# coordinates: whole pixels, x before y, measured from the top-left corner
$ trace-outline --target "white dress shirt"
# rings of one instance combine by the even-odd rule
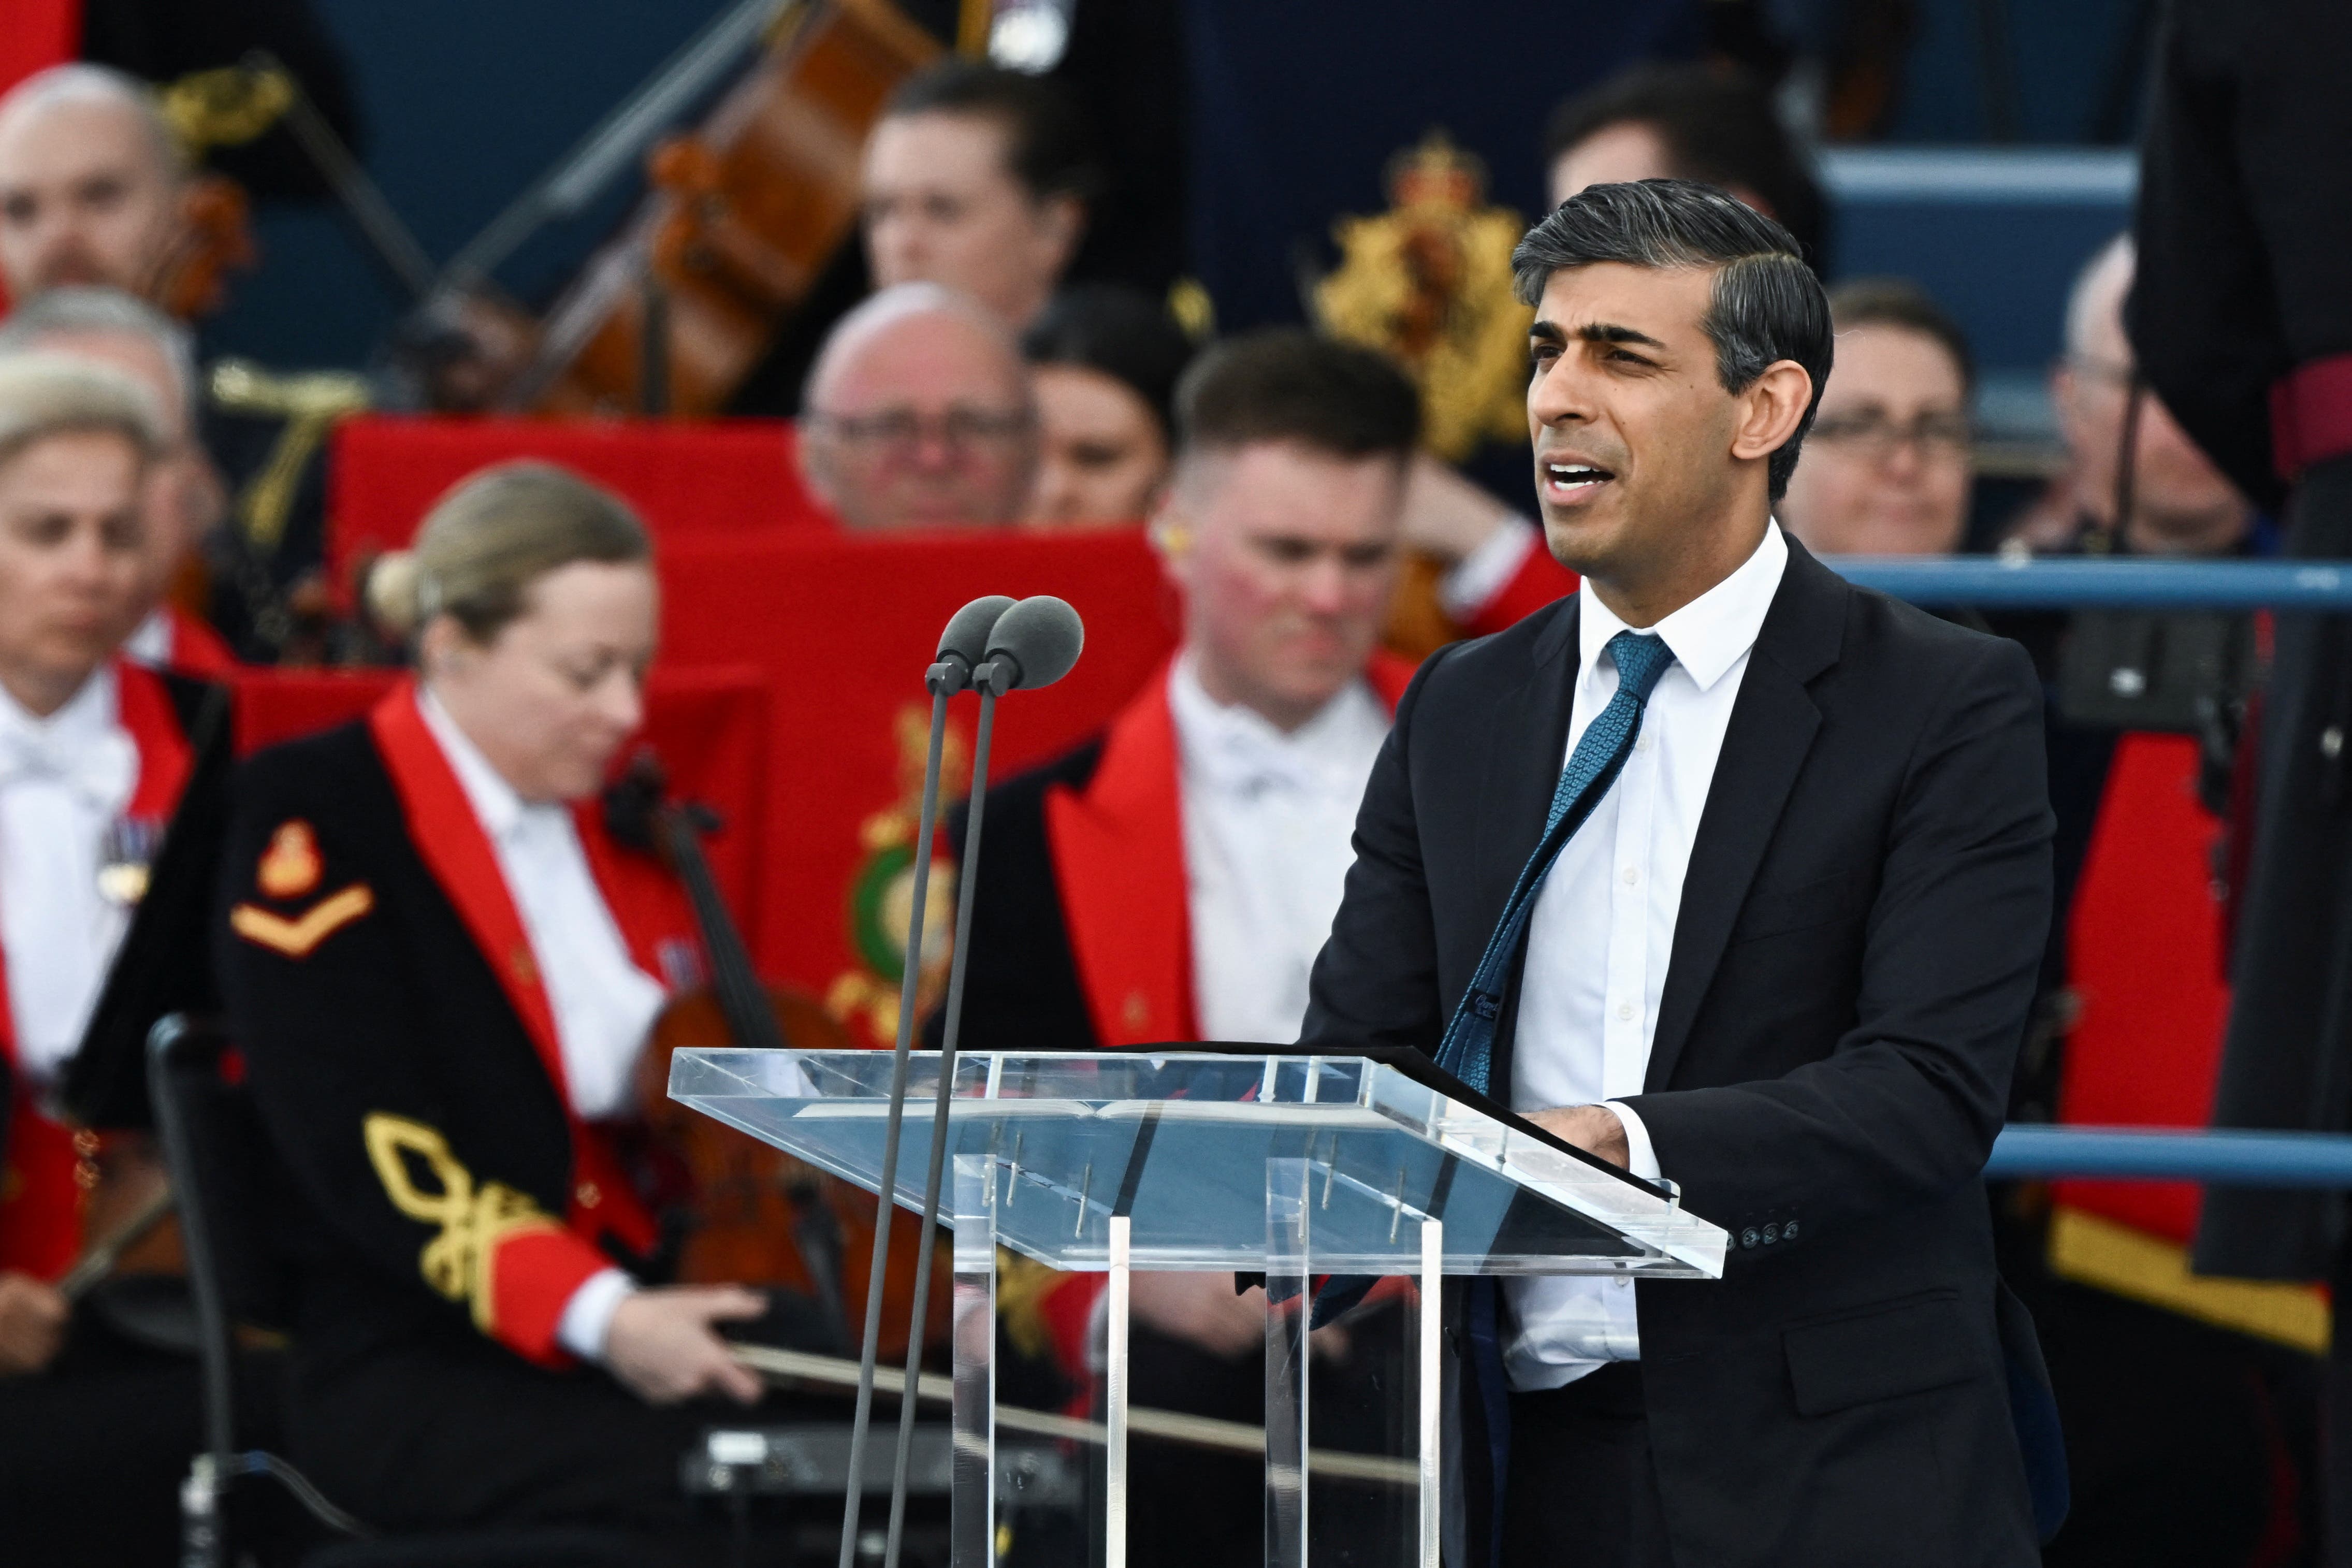
[[[1206,1039],[1277,1043],[1296,1041],[1305,1016],[1311,967],[1328,934],[1352,860],[1351,832],[1364,789],[1391,722],[1385,706],[1362,680],[1352,681],[1305,724],[1286,734],[1246,706],[1220,706],[1201,686],[1190,653],[1179,657],[1170,677],[1170,698],[1178,746],[1196,1020]]]
[[[1725,580],[1652,628],[1675,656],[1650,697],[1634,748],[1615,784],[1560,852],[1533,910],[1513,1050],[1511,1104],[1520,1110],[1608,1102],[1643,1090],[1690,855],[1749,654],[1782,575],[1789,551],[1777,525],[1769,522],[1758,550]],[[1621,1278],[1551,1277],[1507,1281],[1506,1290],[1517,1321],[1504,1357],[1511,1385],[1525,1392],[1559,1386],[1609,1361],[1639,1357],[1633,1281]],[[1617,671],[1603,649],[1626,626],[1586,587],[1580,588],[1578,662],[1567,753],[1617,690]],[[1626,1129],[1632,1171],[1653,1179],[1661,1174],[1645,1129],[1630,1107],[1611,1103]]]
[[[593,877],[567,806],[525,801],[462,731],[429,689],[419,689],[419,710],[454,770],[497,857],[504,881],[520,917],[553,1016],[572,1110],[584,1120],[609,1119],[627,1108],[636,1058],[667,994],[660,983],[637,967]],[[633,1287],[624,1271],[609,1268],[578,1288],[559,1321],[558,1341],[585,1359],[600,1359],[612,1311]]]
[[[130,908],[102,891],[100,874],[108,858],[108,842],[132,797],[141,766],[137,743],[119,721],[115,673],[103,666],[56,713],[38,719],[0,689],[0,956],[4,956],[16,1067],[37,1087],[47,1087],[79,1045],[112,958],[129,925]]]

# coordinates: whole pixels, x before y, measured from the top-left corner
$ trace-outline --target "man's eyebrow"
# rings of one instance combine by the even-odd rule
[[[1669,346],[1660,340],[1632,327],[1608,322],[1587,323],[1569,332],[1551,321],[1538,319],[1529,328],[1530,337],[1549,343],[1559,343],[1571,337],[1589,342],[1645,345],[1659,350],[1666,350]]]

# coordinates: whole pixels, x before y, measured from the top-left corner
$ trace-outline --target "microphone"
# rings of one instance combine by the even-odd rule
[[[852,1435],[839,1568],[854,1568],[864,1469],[879,1337],[891,1218],[895,1210],[895,1185],[918,993],[949,698],[971,686],[975,667],[986,662],[995,625],[1015,604],[1006,595],[987,595],[966,604],[950,619],[940,637],[934,661],[925,672],[925,685],[933,697],[912,877],[911,901],[889,1100],[878,1190],[881,1200],[877,1215]],[[985,757],[986,710],[984,707],[981,757]],[[900,1467],[902,1479],[907,1443],[901,1438]],[[910,1413],[915,1402],[908,1397],[902,1406]]]
[[[1023,600],[1004,611],[993,626],[986,644],[986,664],[974,669],[974,682],[987,681],[984,689],[1000,695],[1015,689],[1033,689],[1053,684],[1069,672],[1082,651],[1085,630],[1075,608],[1056,596],[1040,595]]]
[[[1076,664],[1085,642],[1082,621],[1074,608],[1059,597],[1041,595],[1020,600],[996,617],[985,640],[985,659],[971,668],[971,681],[981,696],[962,858],[958,877],[958,906],[950,949],[950,970],[909,1331],[905,1388],[912,1388],[919,1374],[949,1130],[949,1117],[987,792],[989,756],[996,701],[1012,690],[1039,689],[1064,678]],[[898,1568],[917,1403],[909,1397],[901,1403],[884,1568]],[[852,1481],[860,1475],[853,1455]]]
[[[936,689],[939,683],[946,683],[950,693],[969,688],[974,668],[987,657],[994,629],[1003,615],[1015,605],[1015,601],[1007,595],[992,595],[974,600],[957,612],[940,636],[936,662],[927,673],[927,684]]]

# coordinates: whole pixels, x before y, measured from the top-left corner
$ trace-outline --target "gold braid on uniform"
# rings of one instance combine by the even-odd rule
[[[373,1112],[363,1121],[363,1136],[370,1160],[392,1203],[406,1217],[442,1227],[420,1252],[420,1271],[427,1285],[450,1300],[469,1300],[475,1323],[486,1334],[495,1329],[494,1259],[499,1245],[519,1230],[562,1230],[529,1195],[496,1181],[477,1187],[466,1167],[455,1158],[441,1132],[421,1122],[385,1112]],[[431,1173],[438,1190],[426,1192],[416,1184],[409,1158],[413,1156]]]
[[[227,358],[216,363],[209,379],[209,394],[215,405],[235,412],[277,417],[286,422],[268,460],[237,497],[234,508],[239,531],[258,556],[272,556],[281,540],[302,473],[336,421],[366,409],[370,399],[363,377],[332,371],[277,375],[242,359]]]
[[[158,92],[158,107],[187,154],[194,157],[213,147],[247,144],[269,131],[294,103],[299,89],[283,66],[237,65],[201,70],[180,78]]]

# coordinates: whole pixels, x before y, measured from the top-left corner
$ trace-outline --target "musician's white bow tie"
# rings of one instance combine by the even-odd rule
[[[90,804],[109,813],[119,812],[127,802],[137,779],[139,758],[134,742],[117,728],[61,733],[15,723],[0,723],[0,789],[19,783],[46,779],[61,782]]]

